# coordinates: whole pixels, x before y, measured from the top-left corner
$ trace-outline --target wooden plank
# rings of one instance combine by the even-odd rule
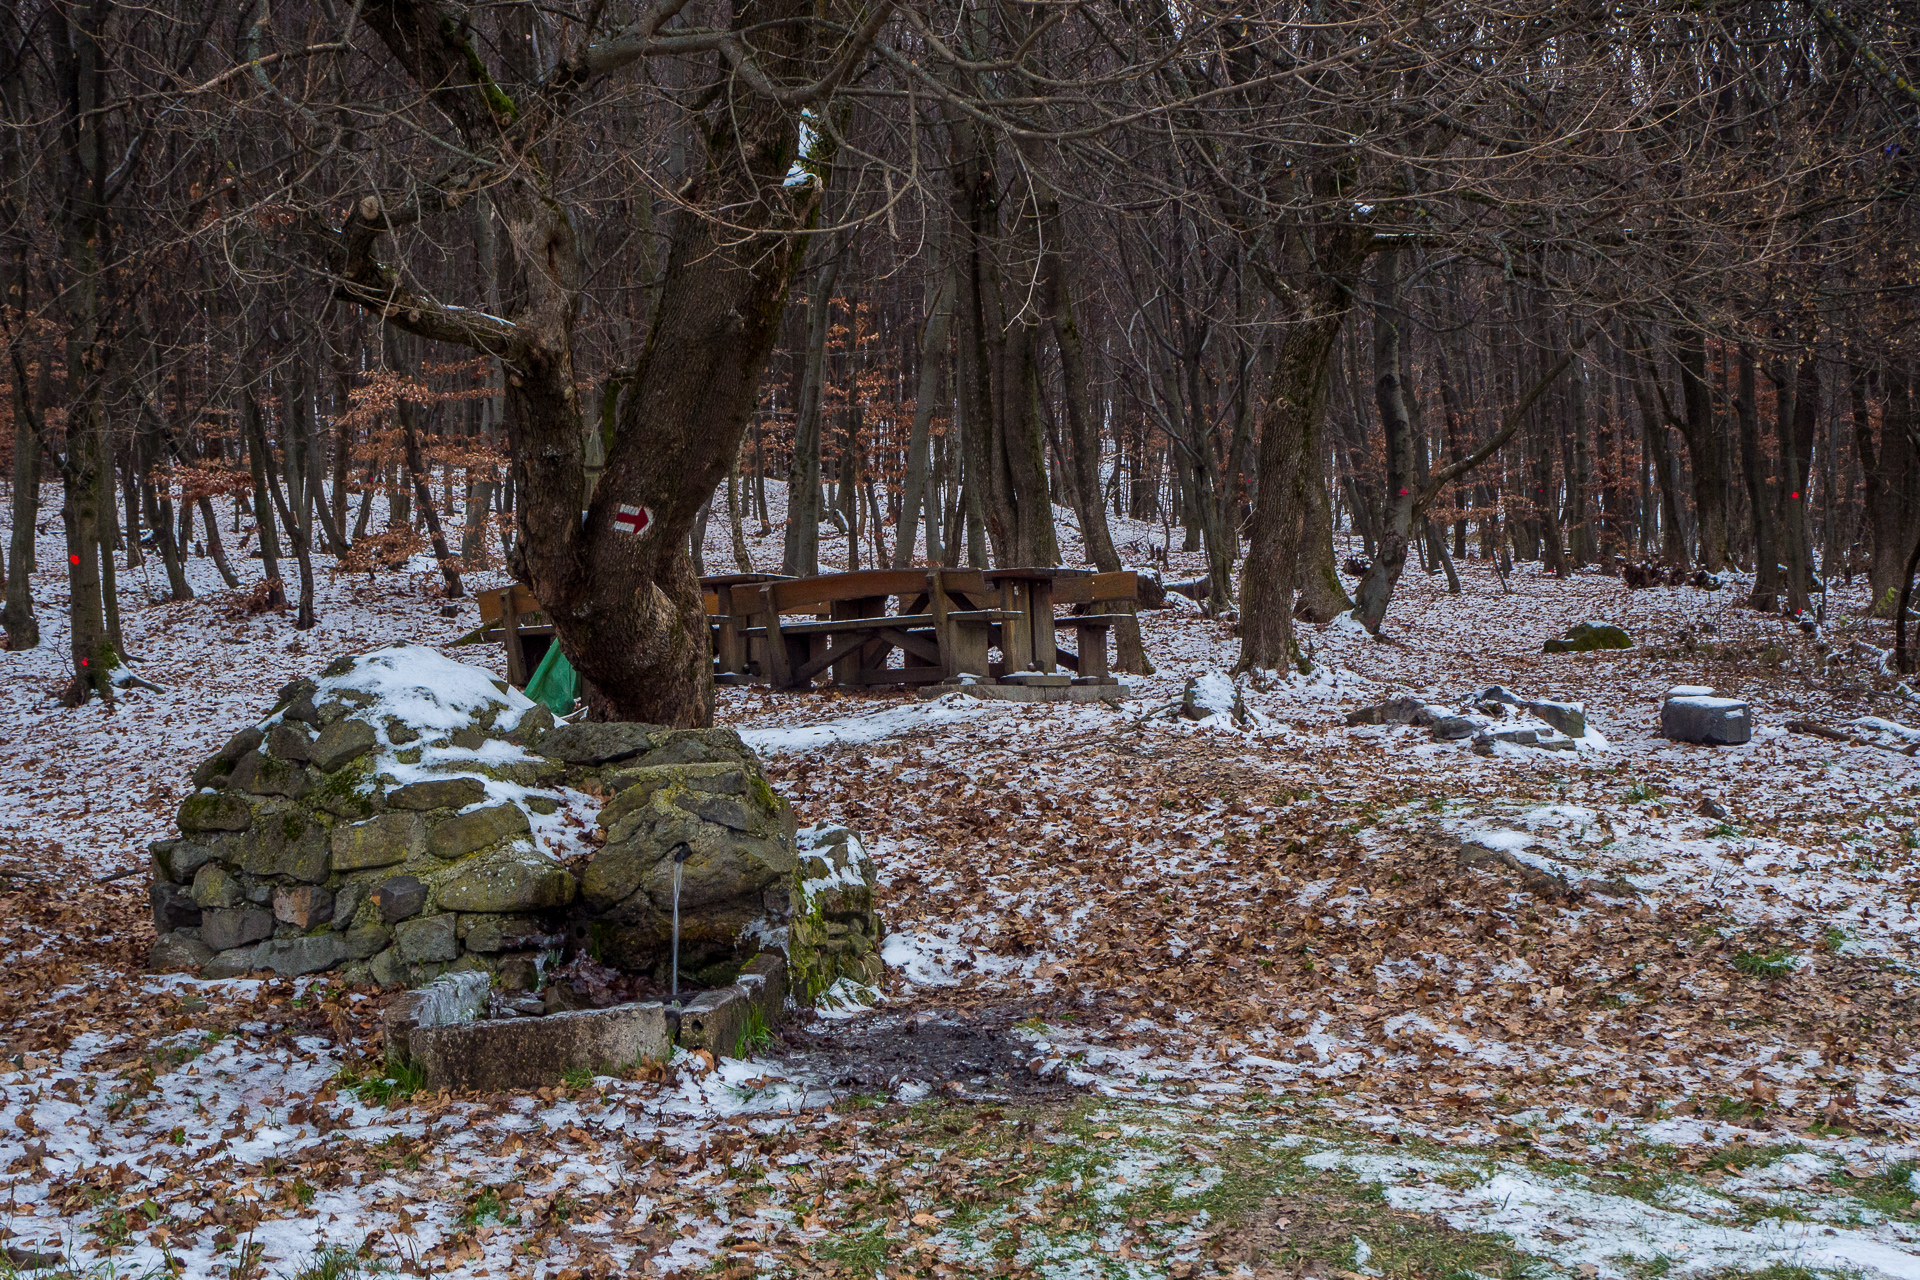
[[[520,639],[517,606],[517,592],[503,591],[501,595],[502,600],[508,682],[515,687],[524,688],[529,678],[523,645]]]
[[[1042,673],[1052,673],[1056,668],[1054,627],[1050,625],[1053,615],[1053,583],[1051,578],[1031,580],[1026,584],[1028,599],[1027,633],[1034,667]]]
[[[521,615],[533,614],[541,611],[538,600],[525,584],[516,583],[509,587],[478,593],[477,598],[483,625],[500,622],[506,611],[504,605],[507,595],[511,592],[515,609]]]
[[[833,603],[857,600],[869,597],[913,596],[927,589],[927,570],[866,570],[772,583],[768,589],[773,605],[782,612],[823,611]]]
[[[1006,670],[1016,672],[1029,670],[1034,662],[1031,620],[1028,613],[1029,581],[1021,577],[1008,575],[998,581],[1001,608],[1011,614],[1000,627],[1000,645]]]
[[[1077,653],[1076,671],[1081,677],[1094,678],[1106,678],[1109,674],[1106,647],[1110,627],[1107,623],[1089,621],[1083,618],[1076,629]]]
[[[851,634],[859,631],[889,628],[938,629],[939,618],[937,614],[911,614],[863,618],[849,618],[806,621],[783,621],[780,628],[782,634],[790,636],[817,634]],[[1006,621],[1015,615],[1006,610],[990,609],[986,610],[953,610],[947,616],[961,621],[994,623]],[[766,636],[767,628],[761,625],[740,629],[740,634],[751,637]]]
[[[1059,578],[1053,583],[1055,606],[1069,606],[1090,604],[1103,601],[1138,601],[1138,575],[1131,571],[1116,572]]]
[[[791,679],[792,685],[797,686],[808,683],[817,675],[835,663],[859,652],[869,642],[866,636],[861,637],[825,648],[814,654],[803,664],[794,669]]]
[[[885,628],[878,633],[879,637],[900,648],[906,654],[923,659],[927,662],[937,666],[940,660],[940,651],[937,643],[932,637],[933,633],[924,631],[913,633],[895,628]]]

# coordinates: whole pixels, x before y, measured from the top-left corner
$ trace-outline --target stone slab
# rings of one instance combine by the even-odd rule
[[[717,1057],[746,1057],[743,1040],[757,1010],[761,1026],[769,1030],[777,1024],[784,1007],[786,988],[784,958],[776,953],[764,953],[749,964],[733,985],[700,993],[679,1012],[676,1043],[689,1051],[707,1049]]]
[[[388,1056],[404,1055],[409,1051],[411,1034],[416,1028],[464,1025],[477,1019],[486,1009],[490,985],[488,975],[478,970],[443,975],[422,987],[400,993],[390,1001],[382,1012],[383,1042]]]
[[[670,1055],[673,1043],[664,1006],[654,1001],[536,1017],[484,1020],[453,1026],[413,1028],[408,1037],[409,1057],[424,1070],[428,1088],[490,1092],[530,1089],[556,1084],[568,1071],[583,1070],[607,1073],[621,1071],[645,1059],[664,1060]]]

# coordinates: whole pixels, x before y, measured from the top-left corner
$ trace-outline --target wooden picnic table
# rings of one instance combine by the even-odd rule
[[[1106,635],[1120,615],[1095,613],[1055,616],[1057,606],[1134,600],[1138,585],[1132,573],[1100,574],[1045,568],[986,570],[934,569],[860,571],[770,583],[756,587],[755,624],[743,633],[764,642],[765,673],[776,688],[802,688],[830,669],[837,684],[856,687],[970,680],[1037,684],[1114,683],[1106,659]],[[1064,651],[1055,643],[1057,629],[1075,630],[1076,651]],[[902,651],[902,664],[888,665],[894,649]],[[995,646],[1001,650],[1001,661],[990,661]]]
[[[1108,633],[1123,615],[1098,609],[1137,600],[1137,580],[1133,572],[1099,573],[1052,568],[923,569],[858,571],[798,579],[760,573],[706,576],[700,579],[713,647],[716,682],[736,684],[762,677],[780,689],[803,688],[830,670],[835,684],[851,687],[929,684],[962,680],[1042,684],[1114,684],[1107,656]],[[509,682],[523,688],[555,636],[555,628],[525,584],[479,593],[482,625],[463,642],[501,641],[505,645]],[[1055,638],[1060,630],[1074,632],[1074,649],[1062,649]],[[889,665],[895,649],[902,653],[902,665]]]

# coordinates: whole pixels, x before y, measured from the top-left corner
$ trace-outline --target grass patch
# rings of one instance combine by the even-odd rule
[[[1749,976],[1768,980],[1782,978],[1791,974],[1796,967],[1792,956],[1782,948],[1775,948],[1763,953],[1742,950],[1734,957],[1732,963],[1736,970]]]
[[[350,1280],[371,1270],[385,1271],[386,1267],[370,1268],[358,1249],[350,1249],[342,1245],[329,1245],[317,1252],[294,1270],[279,1273],[283,1280]]]
[[[745,1025],[734,1047],[733,1057],[737,1059],[747,1059],[769,1047],[772,1043],[772,1032],[759,1005],[749,1002],[746,1009]]]
[[[1715,1149],[1702,1167],[1709,1170],[1717,1169],[1732,1173],[1768,1166],[1789,1155],[1805,1153],[1807,1149],[1803,1144],[1795,1143],[1754,1146],[1742,1142]]]
[[[1883,1215],[1905,1221],[1913,1221],[1918,1217],[1912,1208],[1920,1199],[1913,1188],[1912,1176],[1916,1168],[1915,1161],[1901,1161],[1882,1173],[1863,1178],[1856,1178],[1843,1171],[1836,1171],[1830,1177],[1831,1184]]]
[[[333,1081],[339,1089],[352,1092],[369,1104],[393,1105],[425,1089],[426,1083],[423,1068],[414,1063],[389,1063],[385,1072],[376,1076],[363,1076],[349,1068],[342,1068]]]
[[[959,1273],[1025,1278],[1037,1274],[1119,1275],[1112,1251],[1123,1241],[1132,1252],[1131,1272],[1180,1277],[1216,1274],[1239,1267],[1319,1272],[1354,1269],[1356,1235],[1370,1250],[1368,1266],[1392,1280],[1467,1280],[1468,1276],[1528,1280],[1546,1271],[1499,1235],[1453,1231],[1429,1216],[1390,1209],[1382,1190],[1342,1170],[1320,1170],[1304,1160],[1320,1143],[1289,1147],[1269,1122],[1246,1122],[1200,1110],[1086,1100],[1029,1110],[928,1103],[878,1121],[863,1141],[913,1153],[915,1168],[856,1191],[859,1212],[839,1222],[832,1237],[811,1246],[812,1257],[868,1277],[883,1271],[920,1274],[943,1262]],[[1482,1176],[1463,1169],[1468,1183]]]

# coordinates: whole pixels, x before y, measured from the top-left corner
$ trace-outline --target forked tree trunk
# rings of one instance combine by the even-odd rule
[[[591,717],[684,726],[712,723],[712,666],[703,599],[688,552],[688,538],[700,508],[720,483],[744,436],[798,258],[799,236],[818,210],[818,180],[787,184],[799,152],[799,112],[751,90],[745,78],[722,78],[698,133],[704,150],[681,194],[650,327],[618,409],[604,469],[582,515],[585,474],[583,409],[576,391],[572,344],[585,273],[576,225],[529,146],[514,155],[515,181],[488,190],[512,250],[515,274],[504,316],[442,305],[402,288],[372,253],[395,219],[372,194],[358,200],[343,234],[325,245],[339,295],[420,336],[464,344],[498,358],[506,381],[505,419],[514,465],[511,478],[517,535],[508,561],[553,621],[561,650],[580,675]],[[475,155],[499,154],[499,133],[515,121],[517,109],[485,75],[483,53],[470,44],[450,7],[428,0],[381,0],[366,7],[364,17],[417,84],[432,91]],[[776,80],[800,81],[819,73],[810,45],[812,7],[797,0],[736,5],[729,21],[751,34],[756,64]],[[497,169],[483,161],[475,185]]]
[[[1242,650],[1235,669],[1300,669],[1303,665],[1293,626],[1293,603],[1304,520],[1311,499],[1305,487],[1313,472],[1306,464],[1324,414],[1334,342],[1351,306],[1351,288],[1371,244],[1371,230],[1344,223],[1321,234],[1318,261],[1321,273],[1305,293],[1307,312],[1288,325],[1279,346],[1262,413],[1256,496],[1242,581]]]

